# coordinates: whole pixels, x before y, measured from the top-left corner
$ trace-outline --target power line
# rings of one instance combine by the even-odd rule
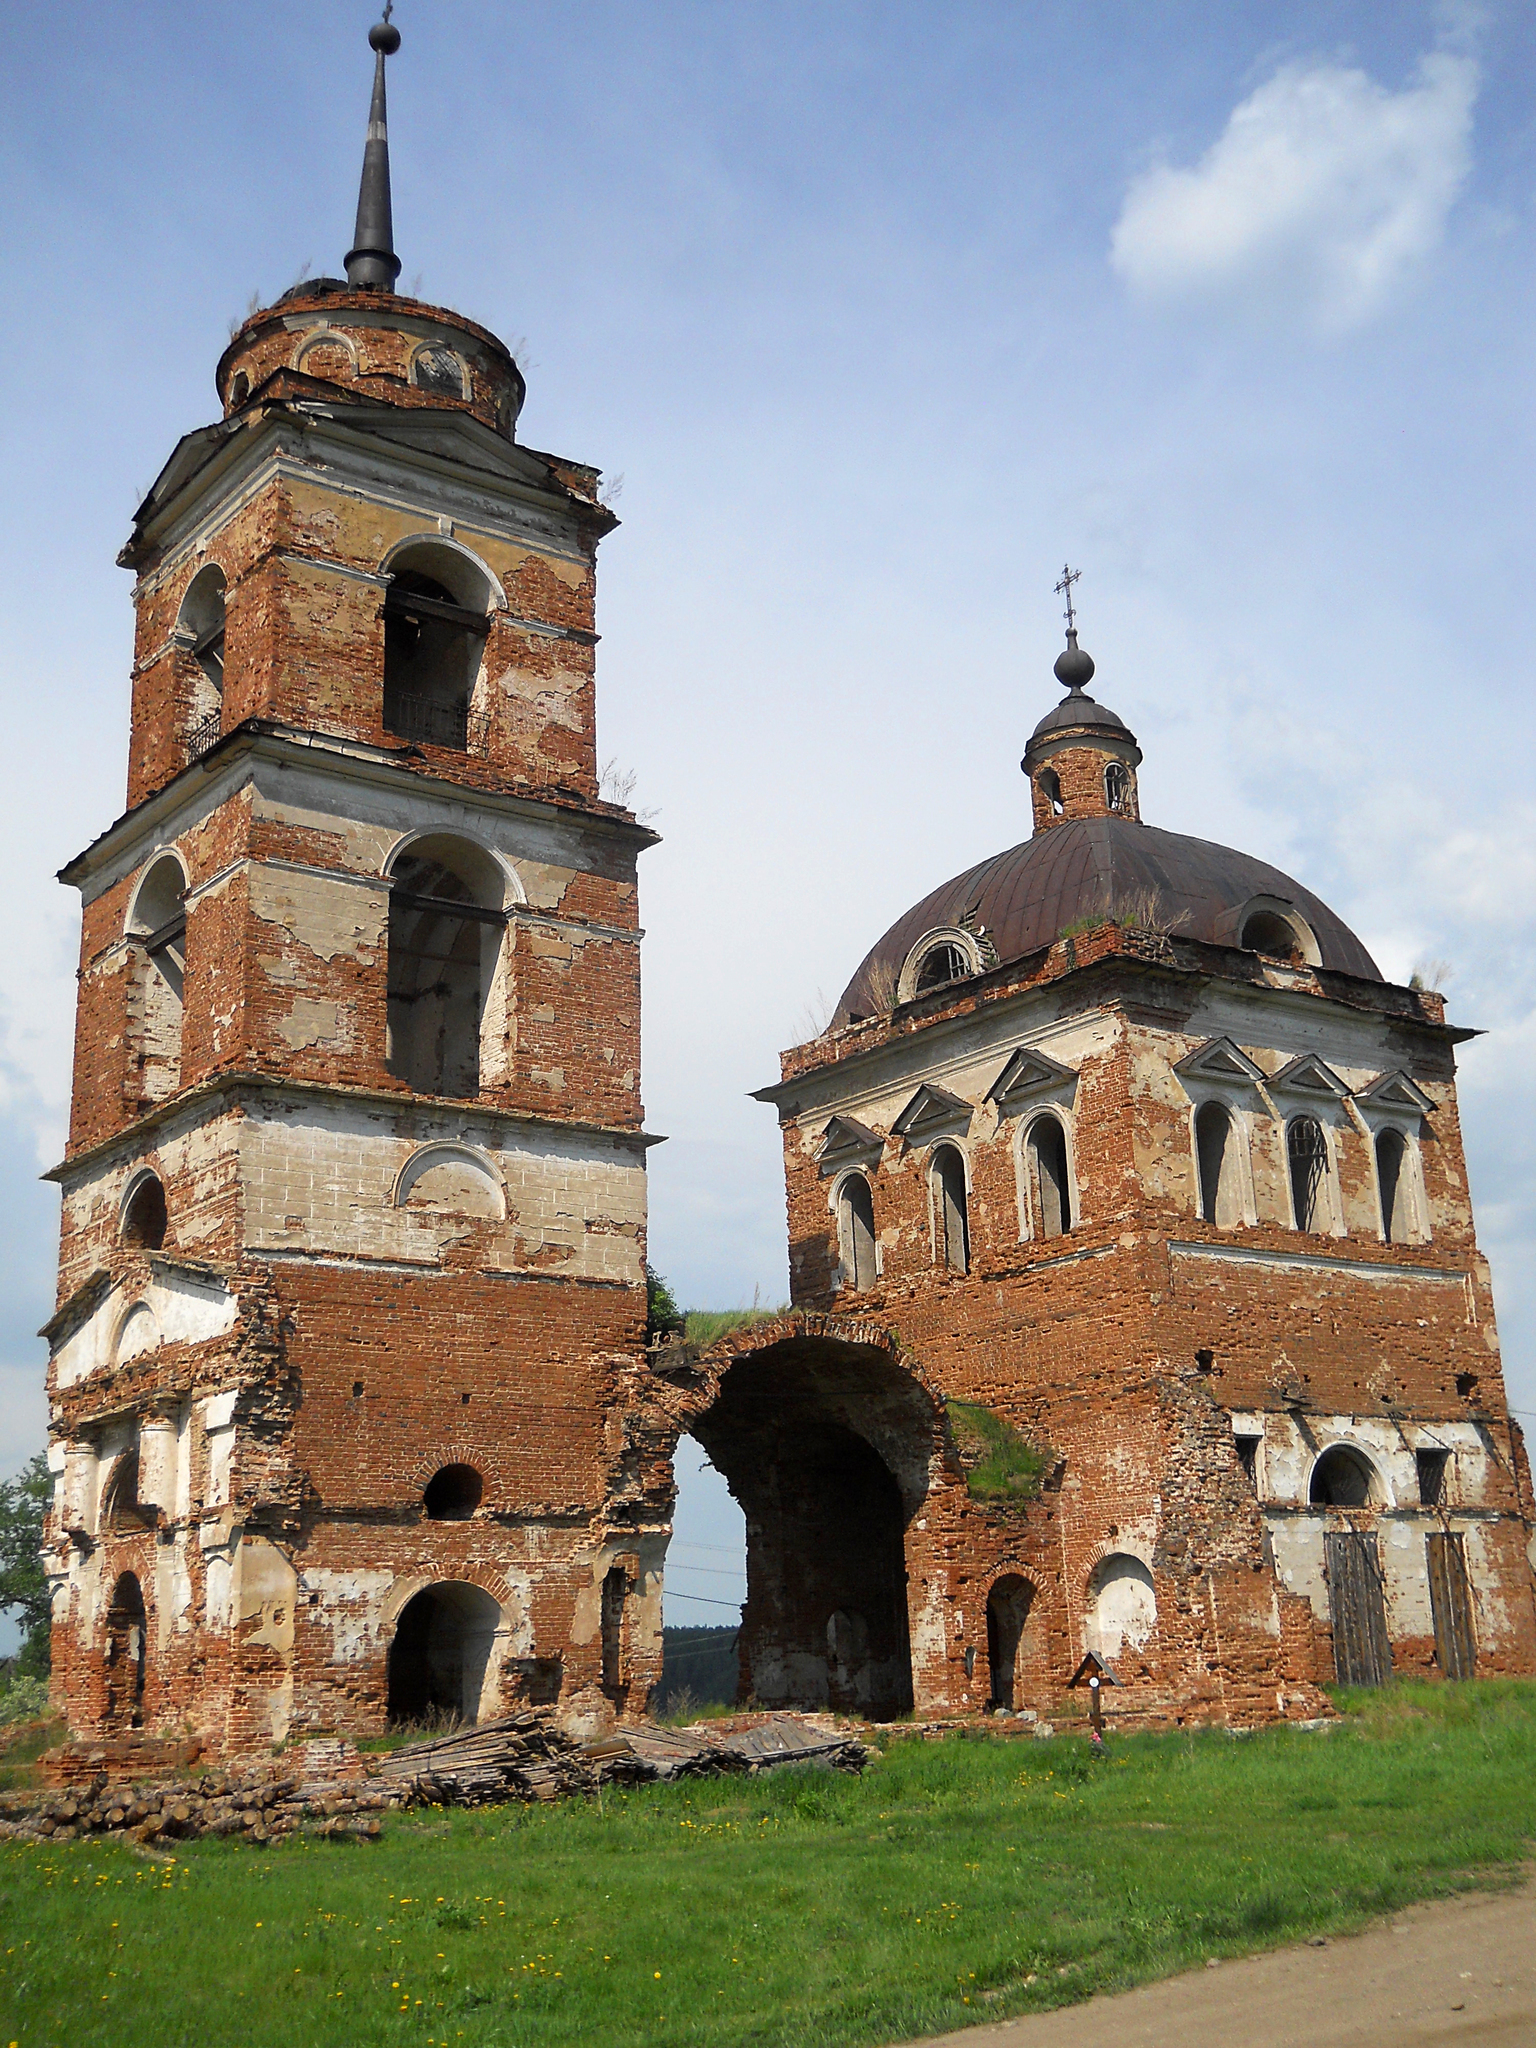
[[[664,1605],[666,1599],[678,1599],[691,1601],[700,1604],[709,1604],[739,1614],[744,1602],[728,1602],[711,1599],[706,1596],[694,1595],[682,1590],[675,1592],[667,1592],[664,1596]]]
[[[721,1568],[701,1567],[680,1561],[667,1567],[668,1573],[686,1570],[692,1573],[739,1580],[745,1575],[740,1568],[734,1570]]]

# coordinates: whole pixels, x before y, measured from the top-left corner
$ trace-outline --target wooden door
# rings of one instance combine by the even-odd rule
[[[1430,1533],[1426,1538],[1429,1581],[1437,1659],[1446,1679],[1466,1679],[1475,1676],[1476,1656],[1470,1584],[1465,1554],[1465,1538],[1460,1534],[1442,1531]]]
[[[1348,1531],[1325,1533],[1325,1573],[1328,1583],[1337,1679],[1341,1685],[1374,1686],[1383,1684],[1391,1674],[1392,1662],[1386,1623],[1383,1582],[1376,1535],[1366,1532]]]

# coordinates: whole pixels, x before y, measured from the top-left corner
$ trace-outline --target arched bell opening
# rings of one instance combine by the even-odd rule
[[[716,1399],[691,1427],[745,1514],[748,1582],[739,1649],[741,1694],[767,1706],[828,1708],[890,1719],[912,1709],[913,1685],[907,1594],[906,1530],[924,1499],[937,1430],[936,1411],[926,1392],[881,1349],[824,1338],[792,1338],[738,1358],[723,1374]]]
[[[142,1727],[147,1670],[147,1615],[139,1578],[131,1571],[118,1576],[107,1611],[104,1656],[106,1682],[103,1722],[109,1732]]]
[[[489,1681],[492,1652],[502,1613],[497,1601],[482,1589],[463,1582],[442,1582],[420,1590],[401,1609],[389,1649],[387,1711],[390,1724],[404,1726],[475,1724]]]

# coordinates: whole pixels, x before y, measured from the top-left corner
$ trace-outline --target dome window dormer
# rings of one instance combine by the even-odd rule
[[[910,950],[899,980],[898,1001],[907,1002],[930,994],[981,971],[983,963],[981,951],[975,935],[959,926],[931,930],[924,934]]]

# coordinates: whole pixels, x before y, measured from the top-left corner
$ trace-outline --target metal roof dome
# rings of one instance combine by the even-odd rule
[[[965,923],[986,937],[1001,966],[1054,943],[1065,926],[1087,916],[1109,919],[1155,896],[1159,917],[1175,927],[1178,937],[1237,946],[1242,911],[1258,897],[1292,906],[1314,934],[1322,967],[1379,982],[1383,977],[1361,941],[1317,896],[1267,862],[1228,848],[1112,815],[1067,820],[969,869],[932,892],[896,921],[866,956],[841,997],[834,1021],[841,1023],[891,1007],[879,994],[893,988],[914,946],[928,932]]]

